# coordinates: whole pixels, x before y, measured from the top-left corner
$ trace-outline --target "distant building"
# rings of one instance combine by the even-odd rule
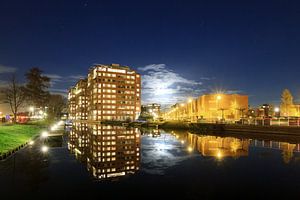
[[[141,110],[141,115],[145,116],[146,115],[152,117],[153,119],[154,120],[160,117],[161,113],[160,108],[161,110],[161,105],[156,103],[154,103],[152,104],[142,105]]]
[[[270,117],[274,115],[274,106],[269,104],[265,104],[261,105],[258,109],[257,113],[257,117],[262,117],[266,118]]]
[[[170,111],[164,114],[164,116],[167,120],[171,120],[196,121],[203,119],[210,120],[214,121],[223,119],[226,120],[237,120],[243,117],[245,117],[248,111],[248,95],[230,94],[209,94],[200,96],[196,99],[189,99],[187,103],[175,104]]]

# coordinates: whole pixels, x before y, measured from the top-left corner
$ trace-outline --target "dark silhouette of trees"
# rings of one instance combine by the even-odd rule
[[[15,123],[17,118],[17,114],[21,105],[24,103],[25,99],[24,87],[19,84],[16,78],[15,74],[13,74],[10,79],[8,83],[8,87],[3,90],[5,95],[6,102],[9,103],[11,110],[14,116],[13,122]]]
[[[51,94],[49,98],[48,109],[48,113],[50,118],[54,118],[59,117],[63,109],[66,108],[67,99],[63,96],[58,94]]]
[[[25,75],[26,79],[27,79],[27,83],[25,87],[25,92],[27,99],[37,107],[44,107],[47,103],[49,99],[50,95],[50,93],[46,90],[49,88],[50,84],[50,78],[46,76],[43,76],[42,73],[43,71],[38,68],[34,67],[29,70]]]

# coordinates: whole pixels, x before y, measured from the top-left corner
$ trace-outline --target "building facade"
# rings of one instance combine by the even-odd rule
[[[129,120],[135,120],[139,116],[141,107],[141,79],[140,75],[133,70],[126,66],[121,66],[117,64],[113,64],[111,65],[94,65],[90,70],[88,76],[89,104],[88,109],[89,120],[97,120],[95,121],[110,120],[122,121]]]
[[[141,110],[141,116],[139,117],[144,118],[152,118],[150,119],[154,121],[157,120],[161,115],[161,110],[160,112],[161,105],[156,103],[151,103],[153,104],[142,105]]]
[[[237,120],[245,116],[248,111],[248,95],[230,94],[208,94],[200,96],[196,99],[189,99],[186,103],[176,104],[172,107],[170,111],[164,113],[164,118],[167,120],[172,120],[191,121],[193,122],[201,120],[209,120],[214,121],[223,119],[224,120]]]
[[[74,120],[75,120],[76,112],[76,103],[75,92],[75,88],[76,87],[72,88],[69,90],[68,97],[68,107],[69,119]]]
[[[133,70],[126,66],[121,66],[118,64],[105,65],[97,64],[90,68],[87,79],[79,81],[69,92],[69,113],[70,119],[77,120],[104,121],[125,121],[129,120],[132,121],[137,119],[141,111],[141,76]]]
[[[87,120],[88,112],[87,114],[88,105],[87,80],[85,79],[80,79],[75,86],[75,120]]]

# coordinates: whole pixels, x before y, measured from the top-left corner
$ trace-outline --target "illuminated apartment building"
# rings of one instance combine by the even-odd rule
[[[139,170],[140,158],[140,134],[138,128],[128,128],[120,126],[106,126],[97,124],[93,124],[91,127],[89,137],[89,151],[87,161],[87,166],[88,170],[92,173],[95,178],[100,179],[110,178],[123,176],[127,174],[132,174]]]
[[[213,121],[222,119],[229,120],[239,120],[240,118],[245,116],[248,111],[248,95],[230,94],[209,94],[207,95],[203,95],[195,99],[189,99],[186,103],[176,104],[172,107],[170,111],[164,114],[164,118],[167,120],[180,120],[185,121],[187,120],[193,122],[203,119],[209,120],[213,120]]]
[[[89,103],[88,110],[88,119],[96,121],[111,120],[123,121],[128,120],[135,120],[139,116],[141,107],[140,99],[141,97],[141,79],[140,75],[133,70],[126,66],[121,66],[117,64],[110,65],[94,65],[90,70],[88,76]]]
[[[76,84],[74,89],[75,91],[75,105],[76,103],[75,110],[75,120],[87,120],[88,118],[87,107],[88,109],[88,104],[87,85],[87,80],[85,79],[80,79]]]
[[[69,119],[74,120],[76,115],[76,103],[75,92],[75,88],[71,88],[69,91],[68,96],[68,107]]]

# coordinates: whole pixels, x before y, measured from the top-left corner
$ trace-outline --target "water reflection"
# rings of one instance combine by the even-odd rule
[[[69,133],[69,140],[68,147],[71,152],[75,153],[77,159],[81,160],[82,162],[86,163],[88,171],[90,171],[93,176],[98,179],[104,179],[123,176],[128,174],[132,174],[139,170],[140,160],[140,131],[136,128],[128,128],[120,126],[112,126],[96,124],[75,123],[72,129]]]
[[[250,141],[247,139],[239,139],[231,137],[227,137],[205,136],[201,136],[189,133],[188,132],[187,139],[188,143],[192,149],[195,149],[204,156],[212,156],[221,159],[224,157],[233,157],[237,158],[241,156],[248,156],[248,152]]]
[[[236,158],[243,156],[249,156],[249,148],[261,148],[277,150],[281,151],[283,161],[288,164],[294,157],[294,153],[300,153],[300,144],[293,144],[286,142],[273,141],[269,140],[248,139],[244,138],[242,139],[231,137],[224,137],[204,135],[194,134],[189,132],[171,131],[171,134],[176,138],[183,144],[187,143],[187,150],[191,152],[195,150],[203,156],[207,157],[211,156],[220,159],[227,157],[231,157]]]
[[[200,156],[204,158],[213,158],[219,162],[225,160],[225,158],[232,158],[237,159],[241,157],[245,157],[252,156],[257,157],[258,153],[264,151],[264,149],[273,150],[281,152],[282,162],[289,163],[293,160],[297,160],[300,154],[300,145],[276,141],[241,138],[194,134],[186,131],[167,131],[156,129],[146,129],[128,128],[120,126],[110,126],[97,124],[75,123],[69,133],[68,149],[75,154],[76,158],[85,164],[89,172],[97,179],[107,179],[115,177],[120,177],[129,174],[134,174],[140,167],[141,158],[142,160],[141,167],[143,172],[150,174],[165,174],[166,169],[179,164],[188,158]],[[141,144],[143,150],[141,153]],[[280,154],[275,155],[280,157]]]

